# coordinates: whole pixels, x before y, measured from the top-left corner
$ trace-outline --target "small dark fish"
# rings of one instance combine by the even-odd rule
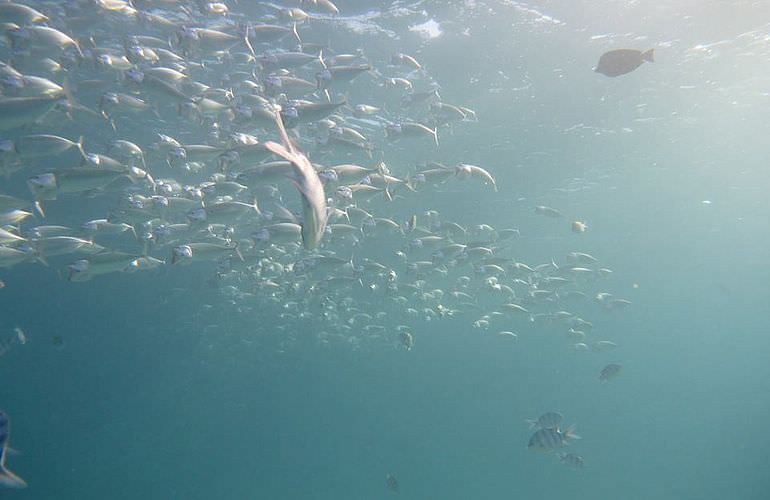
[[[7,414],[2,410],[0,410],[0,486],[17,489],[25,488],[28,484],[22,479],[6,468],[5,464],[6,460],[6,453],[8,449],[8,444],[10,436],[10,420]]]
[[[400,339],[401,343],[407,351],[411,351],[414,344],[414,339],[412,334],[408,332],[400,332]]]
[[[573,453],[559,453],[558,456],[561,463],[570,468],[575,469],[582,469],[584,466],[584,459],[580,456]]]
[[[622,368],[621,364],[611,363],[604,367],[601,371],[598,379],[602,382],[606,382],[616,377],[620,372]]]
[[[399,493],[400,491],[399,483],[397,479],[393,474],[389,473],[388,473],[386,477],[386,485],[388,489],[395,493]]]
[[[57,335],[52,337],[52,342],[53,346],[61,350],[64,346],[64,340],[62,336]]]
[[[416,229],[417,225],[417,217],[414,213],[412,216],[408,218],[404,226],[404,230],[406,233],[410,233]]]
[[[531,437],[528,444],[528,449],[532,451],[549,452],[567,446],[571,440],[581,438],[574,433],[574,426],[572,426],[563,431],[557,429],[545,428],[537,430]]]
[[[653,49],[644,52],[633,49],[618,49],[604,53],[600,58],[594,71],[609,77],[615,77],[629,73],[637,68],[645,62],[654,62]]]

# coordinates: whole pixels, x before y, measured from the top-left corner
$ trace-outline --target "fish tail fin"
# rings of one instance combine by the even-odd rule
[[[75,99],[72,89],[72,85],[68,76],[65,76],[62,84],[63,92],[69,108],[67,112],[71,119],[70,114],[72,110],[80,110],[92,115],[93,116],[98,116],[101,114],[82,104]]]
[[[642,53],[642,59],[648,62],[654,62],[654,49],[650,49]]]
[[[582,439],[581,435],[576,434],[576,425],[572,423],[563,433],[563,434],[565,441],[578,440]]]
[[[301,44],[302,42],[297,29],[297,23],[294,23],[292,26],[292,32],[297,41]]]
[[[81,155],[84,159],[88,159],[87,158],[84,148],[84,136],[81,135],[76,143],[76,146]]]
[[[45,218],[45,213],[42,204],[40,200],[36,200],[33,204],[35,210],[41,217]]]
[[[256,60],[257,56],[255,51],[249,39],[250,27],[247,23],[245,31],[244,40],[246,46],[251,56]]]
[[[432,133],[435,143],[437,149],[439,146],[438,129],[437,127],[436,127],[432,129]]]
[[[9,470],[3,465],[0,465],[0,486],[17,489],[27,488],[27,483],[21,478]]]
[[[45,257],[39,250],[35,250],[34,256],[34,260],[38,261],[46,267],[50,267],[50,265]]]
[[[538,427],[537,420],[530,419],[526,419],[525,421],[528,425],[529,423],[529,429],[532,430],[533,430]]]

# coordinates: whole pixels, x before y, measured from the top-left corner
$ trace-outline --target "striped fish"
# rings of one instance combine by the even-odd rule
[[[559,453],[558,456],[561,463],[570,468],[575,469],[580,469],[584,467],[584,459],[580,456],[573,453]]]
[[[555,412],[546,412],[539,417],[535,420],[526,420],[530,425],[530,429],[559,429],[564,417],[561,413]]]
[[[528,447],[529,451],[550,452],[562,448],[568,445],[571,440],[576,439],[580,439],[580,437],[574,433],[574,425],[564,431],[548,428],[540,429],[533,434],[529,440]]]
[[[8,444],[10,436],[10,420],[8,416],[4,411],[0,410],[0,486],[19,489],[27,487],[27,483],[22,479],[6,468],[5,462],[6,460],[6,453],[8,449]]]

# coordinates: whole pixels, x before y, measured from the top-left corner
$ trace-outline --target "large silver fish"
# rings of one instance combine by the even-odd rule
[[[319,245],[325,231],[327,220],[327,207],[323,185],[315,169],[305,155],[295,147],[289,138],[282,121],[280,114],[276,111],[275,118],[281,138],[282,145],[271,141],[265,143],[265,147],[272,152],[290,162],[293,167],[293,175],[292,180],[299,191],[302,199],[303,216],[302,227],[302,234],[303,246],[307,249],[314,249]]]

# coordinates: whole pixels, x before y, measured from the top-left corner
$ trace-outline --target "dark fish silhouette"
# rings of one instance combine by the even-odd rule
[[[602,382],[606,382],[616,377],[620,372],[622,368],[621,364],[612,363],[605,366],[601,371],[598,379]]]
[[[386,477],[386,484],[389,490],[394,491],[392,492],[398,493],[400,492],[398,480],[396,478],[393,474],[388,473]]]
[[[653,49],[644,52],[633,49],[617,49],[605,53],[601,56],[597,65],[594,71],[609,77],[615,77],[629,73],[637,68],[645,62],[654,62]]]

